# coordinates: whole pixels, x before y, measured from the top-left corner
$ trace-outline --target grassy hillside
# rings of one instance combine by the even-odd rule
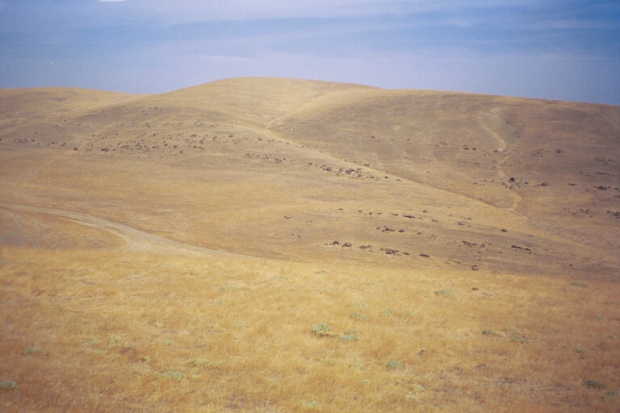
[[[247,78],[224,80],[160,95],[132,95],[72,89],[0,90],[0,270],[2,319],[0,381],[8,381],[0,391],[0,405],[10,411],[243,411],[266,412],[311,411],[616,411],[620,406],[618,307],[620,264],[620,107],[429,91],[379,89],[355,85],[287,79]]]

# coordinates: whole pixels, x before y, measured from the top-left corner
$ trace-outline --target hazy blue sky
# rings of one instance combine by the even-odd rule
[[[241,76],[278,76],[355,82],[391,88],[425,88],[620,104],[620,0],[468,0],[227,0],[0,0],[0,87],[71,86],[135,92],[161,92],[223,78]]]

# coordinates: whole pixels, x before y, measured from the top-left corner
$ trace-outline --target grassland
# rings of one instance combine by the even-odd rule
[[[620,255],[620,107],[429,91],[385,90],[354,85],[283,79],[246,78],[220,81],[161,95],[130,95],[75,89],[0,90],[0,411],[87,412],[356,412],[465,411],[547,412],[614,411],[620,410]]]

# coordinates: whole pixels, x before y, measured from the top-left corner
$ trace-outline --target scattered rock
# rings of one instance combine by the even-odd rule
[[[620,211],[615,211],[607,210],[607,214],[617,219],[620,219]]]
[[[588,379],[590,380],[585,380],[583,381],[583,385],[588,388],[599,390],[605,389],[606,387],[604,384],[594,380]]]
[[[532,250],[529,248],[516,245],[513,244],[511,247],[513,249],[521,250],[526,252],[530,254],[532,253]]]

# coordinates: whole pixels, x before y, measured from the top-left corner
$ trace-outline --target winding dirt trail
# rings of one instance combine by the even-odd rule
[[[22,211],[40,213],[62,217],[77,223],[83,225],[109,232],[122,238],[126,244],[124,248],[132,251],[153,252],[168,254],[189,255],[238,255],[222,251],[205,248],[184,243],[168,239],[160,236],[136,229],[127,225],[96,217],[81,213],[51,208],[46,208],[23,205],[9,204],[0,204],[0,207],[16,211]]]

